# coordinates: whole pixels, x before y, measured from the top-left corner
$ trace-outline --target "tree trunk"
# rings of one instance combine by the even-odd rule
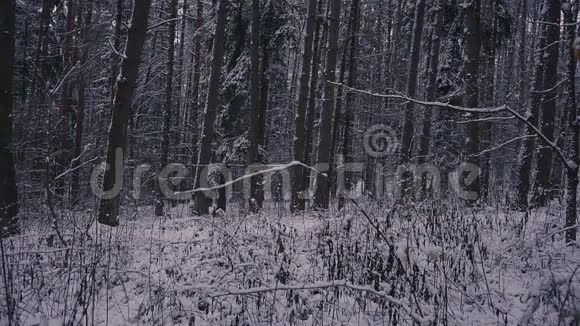
[[[174,67],[175,47],[175,41],[177,10],[177,0],[171,0],[170,8],[170,17],[171,21],[169,25],[168,34],[169,43],[167,57],[167,64],[166,85],[164,97],[164,107],[162,133],[161,149],[160,166],[161,170],[167,166],[169,157],[169,150],[171,137],[170,132],[172,117],[172,103]],[[155,212],[156,216],[163,216],[164,212],[164,200],[163,195],[159,189],[158,195],[155,207]]]
[[[532,128],[528,127],[525,134],[528,138],[523,139],[520,145],[516,170],[517,184],[517,190],[515,204],[515,208],[521,211],[525,211],[529,208],[528,197],[530,191],[532,162],[536,144],[534,137],[536,135]],[[544,65],[542,63],[544,55],[546,40],[545,26],[539,26],[539,38],[537,42],[534,60],[534,67],[532,91],[530,93],[530,99],[529,106],[525,106],[525,99],[523,95],[519,96],[522,106],[527,107],[526,114],[528,121],[534,125],[537,125],[541,102],[541,95],[543,84]],[[521,31],[520,64],[520,79],[523,83],[527,78],[524,67],[526,66],[526,37],[525,24]],[[527,18],[526,12],[527,0],[523,0],[524,4],[523,12],[524,18]],[[522,84],[522,89],[525,89],[526,84]]]
[[[192,81],[190,101],[191,101],[191,106],[189,109],[189,124],[192,131],[191,142],[193,147],[192,149],[193,157],[196,164],[198,155],[197,149],[198,137],[198,122],[199,100],[200,77],[201,75],[201,29],[203,25],[203,4],[201,0],[198,0],[196,9],[195,30],[194,40],[193,63],[192,75],[191,77]]]
[[[201,146],[198,158],[196,182],[196,188],[199,188],[201,171],[210,164],[212,151],[211,147],[214,136],[214,126],[218,110],[220,89],[221,72],[224,59],[225,45],[225,31],[227,19],[229,0],[219,0],[215,33],[213,44],[211,68],[209,83],[205,107],[204,121],[202,129],[201,140]],[[194,196],[195,204],[195,209],[198,214],[209,214],[210,201],[203,192],[195,192]]]
[[[121,71],[115,86],[116,91],[113,103],[111,121],[108,134],[107,155],[107,162],[109,169],[105,171],[102,190],[117,192],[101,198],[98,213],[98,221],[103,224],[116,227],[119,223],[120,193],[123,186],[123,155],[126,149],[128,123],[131,112],[133,97],[138,75],[138,70],[144,43],[145,43],[147,24],[151,0],[135,0],[132,17],[127,39]],[[117,155],[120,150],[121,155]]]
[[[556,107],[558,96],[556,85],[558,81],[559,44],[560,34],[560,17],[561,5],[560,1],[546,0],[545,9],[547,15],[546,20],[546,53],[544,57],[544,66],[545,64],[542,102],[541,125],[541,133],[551,141],[554,141],[554,126],[556,114]],[[537,178],[536,196],[534,196],[534,204],[544,207],[552,197],[552,185],[551,181],[553,153],[551,148],[547,146],[541,146],[538,151]]]
[[[80,172],[79,168],[80,164],[80,157],[82,153],[82,143],[84,127],[84,119],[86,104],[86,100],[87,74],[80,74],[78,80],[78,99],[76,116],[75,121],[75,136],[73,158],[71,164],[72,173],[71,188],[71,200],[73,204],[78,202],[78,200],[80,189]],[[79,48],[81,41],[85,43],[82,52],[79,65],[82,67],[86,65],[88,60],[88,57],[93,39],[88,37],[89,33],[88,30],[90,27],[92,20],[92,11],[93,1],[91,0],[88,3],[86,16],[84,26],[81,30],[79,40]],[[79,19],[82,15],[82,6],[79,10]],[[80,22],[78,26],[82,26]]]
[[[37,46],[35,56],[34,66],[34,70],[32,75],[31,86],[31,97],[35,94],[37,86],[39,75],[42,79],[44,76],[45,68],[43,59],[48,49],[48,39],[49,25],[52,11],[55,5],[55,0],[42,0],[42,7],[40,25],[40,30],[38,36]]]
[[[357,65],[358,49],[358,37],[360,22],[360,17],[359,0],[353,0],[349,25],[350,25],[348,58],[349,62],[349,67],[347,85],[349,87],[356,88],[357,77],[358,73]],[[342,147],[343,161],[346,163],[353,163],[353,158],[351,145],[351,138],[353,126],[352,125],[354,118],[353,106],[354,102],[354,93],[349,91],[346,95],[346,103],[344,111],[344,130],[342,140]],[[345,203],[345,197],[351,190],[351,176],[345,173],[343,184],[338,186],[344,186],[344,194],[339,194],[338,201],[339,210],[343,208]]]
[[[490,107],[495,107],[495,80],[496,54],[497,26],[495,17],[496,15],[496,6],[495,2],[491,1],[485,3],[486,7],[483,11],[485,12],[485,20],[488,21],[491,27],[491,37],[485,40],[485,46],[483,46],[484,58],[481,67],[485,68],[482,74],[483,88],[481,92],[483,105]],[[481,202],[488,200],[491,173],[491,158],[489,152],[485,152],[480,155],[481,173],[480,181],[481,183]],[[492,144],[492,123],[489,121],[484,121],[480,123],[480,150],[484,150]]]
[[[425,0],[417,0],[416,4],[414,26],[410,54],[410,59],[408,68],[407,91],[407,96],[415,99],[417,91],[417,85],[418,71],[421,49],[421,45],[424,21],[425,9]],[[405,113],[401,149],[401,159],[400,164],[403,165],[409,164],[413,150],[412,147],[414,135],[414,106],[412,102],[407,102],[405,109]],[[403,179],[401,184],[402,188],[401,195],[406,196],[410,193],[411,179],[408,173]]]
[[[335,160],[338,153],[338,149],[341,144],[338,140],[343,122],[342,112],[343,104],[343,88],[339,87],[336,91],[336,99],[334,111],[334,119],[332,129],[329,164],[328,178],[330,183],[330,193],[333,199],[336,191],[336,164]],[[348,42],[345,43],[342,50],[341,61],[338,77],[338,84],[344,84],[346,77],[346,70],[348,58]],[[349,29],[353,26],[349,25]],[[350,34],[350,29],[348,33]]]
[[[314,130],[314,124],[316,116],[316,108],[318,93],[318,82],[320,63],[320,55],[321,53],[320,48],[321,20],[322,0],[319,0],[317,12],[319,16],[317,17],[313,45],[312,66],[307,110],[306,125],[306,133],[305,156],[304,163],[310,166],[313,164],[313,150],[312,150],[314,142],[313,138]],[[311,183],[311,173],[307,171],[304,175],[304,184],[309,190]]]
[[[113,38],[113,47],[115,51],[120,51],[121,34],[121,30],[123,22],[123,0],[117,0],[116,6],[115,27]],[[111,103],[113,103],[115,95],[115,90],[116,80],[119,72],[118,69],[120,61],[116,53],[112,52],[111,85]]]
[[[308,98],[310,75],[311,71],[313,39],[316,24],[317,0],[309,0],[308,5],[306,28],[304,38],[304,48],[302,56],[302,66],[298,98],[298,105],[295,118],[295,131],[293,149],[293,157],[295,161],[305,162],[306,132],[306,110]],[[305,190],[304,180],[305,168],[296,165],[293,169],[292,198],[291,211],[300,211],[304,210],[306,201],[300,193]]]
[[[479,105],[479,75],[480,53],[481,42],[480,37],[480,0],[472,0],[464,6],[465,33],[464,76],[466,85],[465,104],[467,108],[477,108]],[[465,147],[466,151],[466,162],[478,166],[480,165],[478,154],[479,154],[479,123],[476,121],[467,123]],[[479,175],[472,183],[466,186],[467,190],[477,196],[469,199],[470,202],[477,198],[481,195],[480,182]],[[478,119],[479,114],[471,114],[469,117],[473,119]],[[461,182],[462,176],[458,176]]]
[[[436,4],[434,16],[435,20],[431,37],[431,49],[429,57],[429,67],[426,93],[427,101],[437,101],[437,80],[440,54],[441,42],[443,27],[444,13],[443,6],[444,4],[442,0],[438,0]],[[424,113],[421,131],[421,136],[419,144],[418,159],[418,164],[423,164],[428,161],[429,154],[432,135],[431,133],[434,108],[427,108]],[[428,186],[428,180],[422,177],[422,183],[421,188],[423,196],[427,196]]]
[[[341,0],[330,0],[327,48],[324,90],[324,96],[320,121],[320,131],[319,136],[317,164],[328,164],[330,160],[332,130],[334,109],[335,109],[334,98],[335,85],[329,83],[334,82],[336,78],[335,74],[337,59],[337,54],[341,5]],[[318,174],[316,180],[316,189],[315,193],[314,206],[319,209],[328,209],[329,205],[329,177]]]
[[[15,22],[16,0],[5,0],[0,3],[0,46],[3,50],[0,53],[0,168],[1,172],[0,177],[0,237],[17,232],[17,224],[18,204],[15,167],[12,151],[12,121],[13,99],[14,58],[15,54]]]
[[[250,112],[251,119],[249,132],[248,164],[253,164],[260,163],[259,154],[259,143],[258,139],[260,127],[260,95],[259,74],[260,26],[260,17],[259,0],[252,0],[251,5],[251,36],[250,59],[251,63],[250,72]],[[260,192],[258,188],[261,187],[261,177],[253,177],[251,180],[250,196],[248,206],[251,213],[257,213],[262,207],[263,200],[262,196],[258,196]]]
[[[574,244],[576,241],[577,219],[577,206],[578,170],[580,147],[580,135],[578,123],[578,109],[576,99],[576,89],[575,85],[576,67],[576,62],[574,45],[576,36],[576,18],[579,11],[571,6],[564,10],[565,32],[565,45],[567,61],[566,67],[567,89],[567,98],[565,108],[568,115],[568,156],[574,163],[574,167],[568,167],[566,174],[566,219],[565,223],[566,235],[566,244]]]

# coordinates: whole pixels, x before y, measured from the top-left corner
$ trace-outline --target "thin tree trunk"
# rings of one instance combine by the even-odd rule
[[[211,146],[215,133],[214,129],[219,103],[220,86],[221,72],[224,59],[225,45],[225,31],[227,19],[229,0],[219,0],[215,33],[213,44],[211,70],[209,80],[209,86],[206,99],[204,119],[201,138],[201,146],[198,159],[196,182],[196,189],[200,184],[200,175],[202,170],[210,163],[212,150]],[[198,214],[209,214],[210,202],[203,192],[195,192],[194,196],[195,204],[195,209]]]
[[[466,85],[465,105],[469,108],[477,108],[479,105],[479,71],[481,42],[480,37],[480,0],[472,0],[464,6],[465,42],[464,77]],[[478,154],[479,154],[479,123],[476,121],[467,123],[466,130],[466,139],[465,143],[466,155],[466,161],[471,164],[478,166],[480,165]],[[471,184],[467,185],[467,190],[475,195],[473,198],[469,198],[469,202],[475,200],[481,195],[480,182],[479,175]],[[472,114],[469,118],[477,119],[479,114]]]
[[[491,38],[485,41],[489,44],[483,47],[485,52],[484,61],[481,66],[485,69],[482,73],[483,86],[482,93],[482,101],[485,106],[490,107],[495,106],[495,70],[496,52],[497,26],[495,16],[496,6],[495,2],[491,1],[486,3],[486,15],[485,20],[490,21],[491,29]],[[489,152],[485,152],[480,155],[481,173],[480,179],[481,185],[481,202],[488,200],[491,172],[491,158]],[[481,150],[485,149],[493,144],[492,139],[492,123],[488,121],[483,121],[480,125],[480,144]]]
[[[532,161],[534,152],[536,147],[536,141],[532,137],[536,135],[532,128],[528,127],[526,131],[527,138],[521,141],[516,170],[517,182],[517,189],[515,205],[517,210],[526,211],[529,206],[528,197],[530,193]],[[541,93],[543,86],[544,65],[542,63],[545,50],[546,39],[545,28],[539,27],[539,38],[537,42],[534,60],[534,69],[532,90],[530,93],[530,99],[529,106],[525,106],[525,99],[523,91],[519,98],[523,106],[527,107],[526,114],[530,123],[537,126],[541,103]],[[520,80],[525,84],[522,84],[522,91],[526,86],[526,81],[527,77],[525,73],[526,59],[526,35],[525,26],[522,26],[521,34],[520,63]],[[523,0],[525,8],[527,5],[527,0]],[[525,13],[528,10],[523,10],[525,18]]]
[[[437,80],[440,54],[441,42],[443,27],[444,13],[442,0],[437,0],[434,16],[435,20],[431,37],[431,50],[429,56],[429,64],[428,79],[426,93],[427,101],[437,101]],[[421,131],[421,136],[419,144],[418,157],[418,163],[423,164],[428,161],[432,136],[431,132],[433,120],[433,109],[427,109],[424,113]],[[422,177],[422,186],[421,186],[423,195],[427,196],[428,180]]]
[[[329,22],[328,33],[324,89],[324,96],[320,121],[320,129],[318,147],[317,164],[326,164],[330,163],[333,116],[335,107],[334,96],[335,86],[330,83],[336,80],[335,73],[336,69],[339,31],[341,4],[341,0],[330,0]],[[330,198],[329,199],[330,183],[328,177],[319,174],[316,179],[316,187],[314,203],[315,208],[322,209],[328,209]]]
[[[116,51],[120,51],[121,34],[121,30],[123,22],[123,12],[124,0],[117,0],[116,6],[115,27],[113,38],[113,46]],[[111,103],[113,103],[115,95],[115,89],[116,81],[119,71],[118,72],[119,67],[120,59],[115,53],[112,54],[111,83]]]
[[[80,158],[82,151],[82,143],[84,127],[84,119],[86,104],[86,100],[87,74],[80,74],[78,80],[78,102],[76,116],[74,149],[72,162],[71,163],[72,174],[71,187],[71,196],[73,204],[78,202],[78,200],[80,189],[80,172],[79,168],[80,164]],[[89,33],[88,30],[92,22],[92,11],[93,1],[91,0],[88,3],[86,16],[84,26],[81,30],[79,40],[79,47],[81,42],[85,43],[81,56],[79,65],[82,67],[86,65],[88,60],[88,55],[93,39],[88,37]],[[82,17],[82,6],[79,10],[79,18]],[[82,26],[80,22],[78,26]]]
[[[295,161],[305,162],[306,132],[306,112],[308,97],[312,58],[313,38],[316,25],[317,0],[309,0],[308,5],[306,28],[304,36],[304,48],[302,56],[302,68],[300,76],[300,82],[298,98],[298,104],[295,119],[295,131],[293,149],[293,156]],[[293,169],[292,198],[291,211],[300,211],[304,210],[306,201],[300,193],[305,190],[304,180],[305,168],[296,165]]]
[[[169,43],[167,57],[167,63],[166,86],[164,96],[164,107],[162,133],[161,150],[160,164],[162,170],[168,165],[170,141],[171,139],[170,130],[172,118],[172,103],[174,67],[175,47],[175,42],[177,10],[177,0],[171,0],[170,8],[170,17],[171,21],[169,25],[168,34]],[[156,216],[163,216],[164,212],[164,201],[163,194],[159,190],[155,208],[155,212]]]
[[[260,100],[259,69],[260,31],[260,15],[259,0],[252,0],[251,5],[251,36],[250,59],[251,63],[250,72],[250,112],[251,119],[249,133],[248,164],[255,164],[260,162],[259,155],[259,146],[260,112]],[[262,208],[263,198],[257,194],[261,193],[258,188],[261,187],[261,177],[253,177],[251,180],[251,192],[248,205],[251,213],[256,213]]]
[[[407,97],[416,98],[417,88],[418,71],[421,49],[421,45],[425,12],[425,4],[426,0],[416,0],[415,16],[408,71],[407,88]],[[414,133],[414,106],[412,102],[407,102],[405,109],[405,113],[402,140],[401,153],[401,159],[400,164],[405,165],[409,163],[411,158]],[[411,179],[408,174],[402,179],[402,196],[408,196]]]
[[[545,64],[542,103],[541,126],[541,133],[551,141],[554,141],[554,126],[556,114],[556,106],[558,98],[556,85],[558,81],[559,46],[560,32],[560,13],[561,5],[560,1],[546,0],[546,5],[545,10],[547,15],[545,20],[547,24],[546,29],[546,53],[544,57],[544,66]],[[552,185],[551,181],[553,158],[552,148],[545,146],[541,146],[538,151],[537,178],[537,185],[536,189],[537,193],[534,197],[534,204],[544,207],[552,197]]]
[[[578,109],[576,99],[576,89],[575,85],[576,67],[576,62],[574,45],[576,36],[576,18],[578,13],[578,9],[573,9],[571,6],[564,10],[565,34],[565,45],[567,61],[566,67],[567,89],[567,98],[565,107],[568,118],[569,137],[568,142],[568,157],[575,161],[573,168],[568,168],[566,172],[566,219],[565,223],[566,235],[566,243],[570,245],[576,243],[577,233],[577,206],[578,170],[580,147],[580,135],[578,123]]]
[[[113,191],[110,196],[102,196],[99,206],[98,215],[98,221],[103,224],[116,227],[119,223],[120,193],[123,186],[123,157],[127,143],[127,130],[135,88],[137,81],[139,64],[146,36],[146,32],[151,0],[135,0],[132,17],[127,39],[121,71],[115,87],[116,91],[112,109],[111,123],[109,128],[107,150],[107,163],[109,167],[105,172],[103,182],[103,191]]]
[[[188,121],[187,88],[189,85],[186,78],[185,84],[183,79],[185,68],[184,64],[185,56],[185,32],[188,20],[187,16],[189,7],[187,0],[183,0],[180,31],[179,42],[177,75],[178,95],[176,99],[176,107],[179,113],[177,115],[179,131],[176,136],[176,143],[178,147],[176,155],[177,159],[185,163],[187,160],[187,152],[185,147],[187,130],[188,130],[187,121]],[[181,191],[185,190],[185,182],[181,182],[180,187]]]
[[[320,41],[322,14],[321,12],[322,8],[322,0],[319,0],[317,9],[318,15],[316,22],[315,32],[313,44],[312,67],[311,72],[311,77],[309,89],[309,93],[306,122],[306,133],[305,156],[305,164],[311,166],[313,162],[313,146],[314,142],[313,138],[314,130],[314,124],[316,116],[316,107],[318,95],[318,82],[320,63]],[[304,174],[304,184],[309,190],[311,183],[311,173],[308,172]]]
[[[0,175],[0,232],[2,237],[6,234],[16,233],[17,216],[19,208],[18,203],[15,166],[12,151],[12,121],[13,99],[14,60],[15,52],[15,22],[16,0],[5,0],[0,3],[0,46],[3,50],[0,53],[0,171],[3,171]]]
[[[356,88],[358,69],[357,63],[358,51],[358,36],[360,23],[359,0],[353,0],[349,25],[350,25],[348,58],[349,62],[349,66],[347,86],[352,88]],[[354,118],[353,106],[354,102],[354,93],[349,91],[346,95],[346,103],[344,111],[344,130],[342,140],[342,148],[343,160],[345,163],[349,163],[353,162],[352,151],[351,145],[352,125]],[[345,173],[344,178],[344,194],[339,194],[338,201],[339,210],[343,208],[345,203],[345,196],[351,191],[351,176]]]
[[[189,124],[192,131],[191,141],[192,147],[193,145],[192,151],[194,159],[197,164],[198,151],[197,153],[198,135],[198,122],[199,100],[200,77],[201,75],[201,29],[203,25],[203,4],[201,0],[197,0],[196,10],[195,29],[193,58],[194,62],[192,72],[192,78],[191,94],[190,98],[191,104],[189,115]]]
[[[35,95],[39,77],[43,80],[45,70],[44,61],[43,59],[48,49],[48,39],[49,25],[52,11],[55,5],[55,0],[42,0],[42,7],[40,25],[40,30],[38,36],[37,46],[35,54],[34,69],[31,82],[31,95]]]

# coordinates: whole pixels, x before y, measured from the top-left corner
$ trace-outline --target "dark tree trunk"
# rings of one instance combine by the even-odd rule
[[[415,99],[417,91],[417,86],[418,72],[421,49],[421,45],[423,30],[425,10],[425,0],[417,0],[416,5],[413,35],[411,45],[407,84],[407,96]],[[410,163],[412,152],[412,147],[414,135],[414,106],[412,102],[407,102],[405,109],[405,113],[402,140],[401,153],[401,159],[400,164],[405,165]],[[402,196],[408,196],[411,184],[411,178],[408,174],[403,177],[401,192]]]
[[[466,86],[465,105],[469,108],[477,108],[479,105],[479,76],[480,54],[481,43],[480,36],[480,0],[472,0],[464,6],[465,33],[464,76]],[[479,123],[476,121],[467,123],[466,129],[465,154],[467,163],[473,164],[479,167]],[[479,175],[472,183],[468,185],[466,190],[473,193],[478,197],[481,195],[480,182]],[[478,119],[478,114],[473,114],[469,117],[473,119]],[[474,196],[469,198],[469,202],[475,199],[479,199]],[[458,176],[461,184],[462,176]]]
[[[121,33],[122,26],[123,22],[123,12],[124,0],[117,0],[116,6],[115,27],[113,38],[113,46],[116,51],[120,51]],[[115,90],[116,80],[119,73],[119,66],[120,60],[116,53],[112,53],[111,84],[111,103],[113,103],[115,95]]]
[[[298,105],[295,118],[295,131],[293,149],[293,157],[295,161],[301,162],[305,162],[306,132],[306,110],[308,97],[312,58],[313,38],[316,24],[317,0],[309,0],[308,5],[306,28],[304,38],[304,48],[302,56],[302,68],[300,76],[300,82],[298,98]],[[293,167],[292,197],[291,210],[296,211],[304,210],[306,201],[300,193],[304,191],[307,187],[304,183],[304,175],[306,172],[304,168],[299,166]]]
[[[431,50],[429,56],[429,65],[427,86],[426,93],[427,101],[437,101],[437,80],[440,54],[441,42],[443,27],[444,13],[442,0],[437,0],[434,16],[435,20],[431,37]],[[418,157],[418,163],[423,164],[428,161],[432,136],[431,132],[433,120],[433,109],[427,108],[424,113],[421,131],[421,136],[419,144]],[[423,196],[427,196],[428,180],[422,176],[422,183],[421,188]]]
[[[528,197],[530,193],[531,179],[530,173],[532,169],[533,154],[536,146],[536,141],[532,137],[536,135],[533,129],[528,127],[525,134],[528,138],[523,139],[520,144],[516,169],[517,184],[515,205],[517,210],[526,211],[529,206]],[[530,93],[530,99],[529,106],[525,106],[524,96],[520,96],[520,100],[526,108],[526,114],[529,122],[537,126],[541,103],[541,94],[543,86],[543,80],[544,66],[542,63],[545,49],[546,39],[545,28],[541,25],[534,58],[534,67],[532,91]],[[525,73],[526,58],[526,35],[525,26],[522,26],[521,37],[522,45],[520,49],[520,80],[525,81],[527,77]],[[524,9],[527,5],[527,0],[523,0],[524,4]],[[523,10],[525,18],[526,10]],[[522,87],[527,86],[524,83]]]
[[[75,120],[75,136],[73,158],[71,164],[72,171],[71,188],[71,196],[73,204],[78,202],[78,200],[80,189],[80,157],[82,153],[82,144],[84,128],[84,120],[86,104],[86,100],[87,74],[80,74],[78,80],[78,97],[77,110]],[[83,48],[79,64],[82,67],[88,63],[89,48],[93,39],[88,37],[89,33],[88,30],[90,27],[92,20],[92,10],[93,2],[92,0],[88,2],[86,16],[84,26],[81,30],[79,40],[79,47],[81,42],[85,43]],[[79,18],[82,17],[82,8],[79,8]],[[80,22],[78,26],[82,26]]]
[[[12,151],[12,121],[13,99],[14,58],[15,54],[15,20],[16,0],[5,0],[0,3],[0,48],[3,49],[0,53],[0,172],[0,214],[0,235],[15,233],[17,224],[18,204],[15,167]]]
[[[164,96],[164,106],[161,147],[160,168],[163,169],[167,166],[169,158],[169,150],[171,137],[170,132],[172,117],[172,103],[174,67],[175,47],[175,41],[177,10],[177,0],[171,0],[170,8],[170,19],[172,20],[169,25],[168,34],[169,45],[168,48],[167,58],[166,86]],[[155,207],[155,212],[156,216],[163,216],[164,212],[164,200],[163,195],[159,189],[158,195]]]
[[[351,15],[349,23],[350,27],[348,56],[349,66],[347,86],[355,88],[356,86],[358,71],[357,67],[358,47],[358,36],[360,23],[359,0],[353,0],[352,4]],[[342,147],[343,161],[346,163],[353,163],[353,154],[351,146],[351,139],[353,126],[352,125],[354,118],[354,93],[349,91],[346,95],[346,103],[344,111],[344,130],[342,140]],[[343,183],[338,186],[344,186],[344,189],[339,189],[345,193],[339,194],[338,201],[339,210],[343,208],[345,203],[345,197],[351,190],[351,179],[349,174],[345,173]]]
[[[306,133],[305,156],[304,163],[310,166],[313,164],[314,124],[316,116],[316,107],[318,95],[318,89],[320,61],[320,44],[321,24],[322,18],[320,17],[322,8],[322,0],[318,1],[318,12],[319,16],[317,17],[313,45],[311,77],[309,89],[309,94],[307,110],[306,125]],[[304,184],[309,190],[311,182],[311,173],[307,172],[304,175]]]
[[[259,0],[252,0],[251,5],[251,36],[250,59],[251,63],[250,72],[250,115],[251,119],[250,124],[250,128],[248,133],[249,139],[248,158],[248,164],[253,164],[260,163],[259,154],[259,150],[260,116],[260,94],[259,75],[260,29],[260,15]],[[262,208],[263,196],[260,196],[260,190],[262,177],[253,177],[251,180],[250,196],[248,206],[251,213],[256,213]]]
[[[333,121],[333,117],[335,106],[334,97],[335,85],[330,84],[336,80],[335,72],[336,68],[339,30],[341,5],[341,0],[330,0],[327,48],[324,90],[324,96],[320,121],[320,131],[319,136],[317,164],[329,164],[331,152],[331,142]],[[316,189],[315,193],[314,206],[319,209],[328,209],[330,198],[329,178],[319,174],[316,179]]]
[[[189,114],[189,123],[192,133],[191,140],[193,157],[195,162],[193,163],[197,163],[198,152],[197,145],[199,141],[198,136],[198,122],[199,100],[200,77],[201,75],[201,29],[203,25],[203,4],[201,0],[198,0],[196,6],[195,33],[194,37],[193,66],[191,80],[192,85],[191,90]]]
[[[545,67],[543,88],[541,122],[541,133],[551,141],[554,141],[554,126],[556,114],[556,106],[558,99],[558,94],[556,86],[558,82],[559,44],[560,34],[560,21],[561,5],[560,1],[546,0],[545,8],[547,15],[546,20],[546,52],[543,63]],[[553,162],[553,153],[551,148],[547,146],[542,146],[538,148],[537,183],[536,189],[537,193],[534,197],[534,204],[544,207],[552,197],[553,186],[551,180]]]
[[[108,134],[107,155],[107,163],[110,168],[105,171],[102,190],[107,192],[113,190],[110,196],[103,196],[100,201],[98,216],[98,221],[103,224],[116,227],[119,223],[120,193],[123,186],[123,157],[127,143],[127,130],[132,104],[134,92],[137,81],[139,64],[146,36],[146,32],[151,0],[135,0],[131,22],[127,38],[125,53],[120,74],[115,87],[115,97],[113,103],[111,121]]]
[[[566,218],[565,222],[566,236],[566,244],[573,244],[576,242],[577,228],[577,206],[578,170],[580,147],[580,135],[578,123],[578,109],[576,99],[576,89],[575,85],[576,67],[576,62],[574,45],[576,34],[576,18],[579,10],[570,7],[564,10],[565,32],[565,53],[567,60],[566,67],[567,89],[567,98],[565,106],[565,112],[568,116],[568,156],[572,161],[572,167],[568,167],[566,173]]]
[[[200,150],[197,167],[196,188],[200,186],[200,179],[201,171],[210,164],[212,151],[211,147],[215,132],[214,129],[219,103],[220,86],[221,72],[224,59],[225,45],[225,31],[227,19],[229,0],[219,0],[216,26],[213,44],[211,68],[209,83],[205,107],[204,121],[202,129]],[[209,214],[210,201],[203,192],[195,192],[194,197],[196,214]]]

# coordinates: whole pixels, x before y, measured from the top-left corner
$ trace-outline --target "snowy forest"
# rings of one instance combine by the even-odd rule
[[[577,65],[580,61],[579,0],[0,0],[0,325],[229,325],[580,325],[580,250],[577,238],[580,141]]]

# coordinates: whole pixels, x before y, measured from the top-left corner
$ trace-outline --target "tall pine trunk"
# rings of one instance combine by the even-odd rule
[[[71,164],[72,173],[71,184],[71,201],[73,204],[78,202],[78,200],[80,189],[80,159],[82,152],[82,144],[84,128],[84,120],[86,105],[87,74],[80,74],[78,80],[78,95],[77,110],[75,120],[75,134],[73,158]],[[83,26],[80,33],[79,42],[78,46],[81,47],[81,42],[85,42],[81,55],[79,65],[82,67],[88,64],[88,57],[93,39],[90,35],[89,30],[92,20],[93,1],[89,0],[87,4],[87,11],[84,26],[79,23],[79,26]],[[82,6],[79,10],[79,18],[82,18]]]
[[[260,117],[260,81],[259,77],[260,63],[259,57],[260,47],[260,15],[259,0],[252,0],[251,5],[251,36],[250,59],[251,63],[250,72],[250,116],[251,118],[249,132],[248,164],[253,164],[260,163],[259,152],[260,143],[259,140],[261,118]],[[261,190],[260,192],[262,178],[258,176],[251,178],[250,195],[248,207],[252,213],[256,213],[262,208],[263,198]]]
[[[225,45],[225,31],[227,19],[229,0],[219,0],[215,33],[213,43],[211,70],[209,80],[209,86],[206,99],[204,118],[201,137],[201,142],[197,165],[196,188],[199,188],[201,171],[210,164],[212,151],[211,147],[215,132],[214,129],[219,103],[221,71],[224,59]],[[197,214],[209,214],[210,201],[203,192],[195,192],[194,196],[195,204],[195,210]]]
[[[425,12],[425,4],[426,0],[417,0],[415,8],[415,16],[410,53],[410,59],[408,69],[407,90],[407,95],[411,98],[415,98],[417,93],[417,85],[419,64]],[[405,106],[404,120],[401,151],[401,157],[400,164],[405,165],[410,163],[413,149],[412,147],[414,134],[414,106],[412,102],[408,102]],[[408,196],[411,179],[407,173],[403,178],[401,196]]]
[[[336,80],[335,72],[336,68],[339,30],[341,5],[341,0],[330,0],[329,17],[325,76],[324,93],[320,123],[320,131],[319,136],[317,164],[328,164],[330,161],[333,118],[335,107],[334,97],[335,85],[330,83]],[[330,198],[330,184],[328,176],[319,174],[316,179],[316,189],[315,193],[314,206],[319,209],[328,209]]]
[[[12,121],[13,99],[14,58],[15,54],[15,20],[16,0],[5,0],[0,3],[0,48],[4,49],[0,53],[0,168],[1,172],[0,177],[0,237],[12,233],[16,232],[18,205],[15,166],[12,151]]]
[[[305,162],[306,134],[306,111],[308,98],[313,46],[313,37],[316,24],[317,0],[309,0],[308,5],[306,28],[304,38],[304,48],[302,56],[302,65],[298,98],[298,105],[295,118],[295,130],[293,146],[293,155],[294,161]],[[305,209],[305,200],[301,192],[305,190],[304,179],[305,169],[299,165],[292,168],[293,174],[291,211],[300,211]]]
[[[434,15],[435,22],[434,23],[431,38],[431,50],[429,56],[429,66],[426,93],[427,101],[437,101],[437,80],[440,54],[441,42],[443,27],[444,14],[443,5],[443,0],[437,0]],[[433,111],[436,108],[427,108],[424,113],[421,129],[421,137],[419,142],[418,159],[418,163],[422,164],[428,161],[432,135]],[[421,175],[422,180],[421,187],[421,191],[424,196],[427,196],[428,186],[428,180]]]
[[[578,165],[580,162],[578,158],[580,151],[580,135],[578,123],[578,109],[576,99],[576,89],[575,85],[576,67],[576,62],[574,45],[576,36],[576,25],[578,10],[570,6],[564,10],[565,34],[565,55],[567,59],[566,67],[567,89],[567,98],[565,106],[565,112],[568,116],[568,156],[574,163],[566,171],[566,218],[565,222],[566,236],[566,244],[572,244],[576,242],[577,218],[577,204],[578,172],[579,172]]]
[[[194,25],[195,27],[194,44],[194,48],[192,56],[193,65],[191,79],[191,90],[188,119],[191,130],[191,139],[193,158],[196,164],[197,163],[198,151],[197,145],[199,141],[198,136],[198,122],[199,100],[200,77],[201,75],[201,29],[203,25],[203,4],[201,0],[197,0],[196,9],[196,17]]]
[[[170,8],[170,17],[171,21],[169,25],[168,34],[169,45],[168,46],[166,74],[166,86],[164,96],[164,106],[161,147],[160,168],[163,169],[167,166],[169,157],[169,150],[171,138],[170,131],[172,119],[172,103],[174,66],[175,50],[175,37],[176,29],[177,7],[177,0],[171,0]],[[156,216],[163,216],[164,212],[164,200],[163,195],[159,189],[158,195],[155,207],[155,212]]]
[[[464,7],[465,39],[464,72],[463,72],[466,85],[465,104],[467,108],[477,108],[479,105],[479,76],[480,54],[481,43],[480,36],[480,9],[481,7],[480,0],[471,0]],[[468,123],[466,127],[465,156],[467,163],[473,164],[479,166],[479,124],[476,120]],[[474,193],[478,196],[481,195],[480,182],[479,175],[474,181],[467,186],[467,191]],[[471,114],[470,119],[478,119],[478,114]],[[461,182],[462,176],[458,176]]]
[[[349,66],[347,86],[355,89],[358,75],[358,63],[357,59],[358,55],[358,36],[360,24],[360,4],[359,0],[353,0],[352,4],[351,15],[349,23],[349,38],[348,61]],[[344,114],[344,129],[342,137],[342,155],[344,163],[353,163],[353,152],[351,147],[353,131],[354,109],[354,93],[349,90],[346,95]],[[341,209],[345,206],[345,198],[351,190],[351,180],[350,176],[343,170],[344,176],[343,183],[338,186],[344,186],[343,193],[338,195],[338,208]]]
[[[121,71],[116,83],[115,90],[116,90],[112,108],[111,122],[108,133],[107,156],[106,161],[109,167],[105,172],[103,182],[103,191],[113,191],[108,197],[105,193],[100,200],[98,214],[98,221],[103,224],[116,227],[119,223],[120,195],[123,185],[123,169],[124,165],[123,158],[127,143],[127,129],[132,105],[133,97],[137,81],[139,64],[146,36],[146,32],[151,0],[135,0],[132,17],[123,58]]]
[[[556,108],[558,97],[557,87],[558,79],[559,46],[560,32],[560,21],[561,5],[560,1],[546,0],[545,7],[546,15],[546,50],[543,63],[545,67],[543,88],[541,118],[541,133],[551,141],[555,140],[554,139]],[[536,194],[534,197],[534,204],[541,206],[545,206],[552,197],[552,186],[551,179],[553,163],[553,153],[551,148],[547,146],[541,146],[538,150],[538,156]]]
[[[313,138],[314,130],[314,126],[316,115],[316,107],[318,95],[319,73],[321,52],[320,48],[321,20],[321,16],[317,17],[314,37],[311,74],[306,121],[306,133],[305,156],[304,163],[311,166],[313,162],[313,148],[314,142]],[[310,188],[312,174],[307,172],[303,175],[305,185]],[[319,0],[317,10],[319,15],[321,15],[322,5],[322,0]]]

